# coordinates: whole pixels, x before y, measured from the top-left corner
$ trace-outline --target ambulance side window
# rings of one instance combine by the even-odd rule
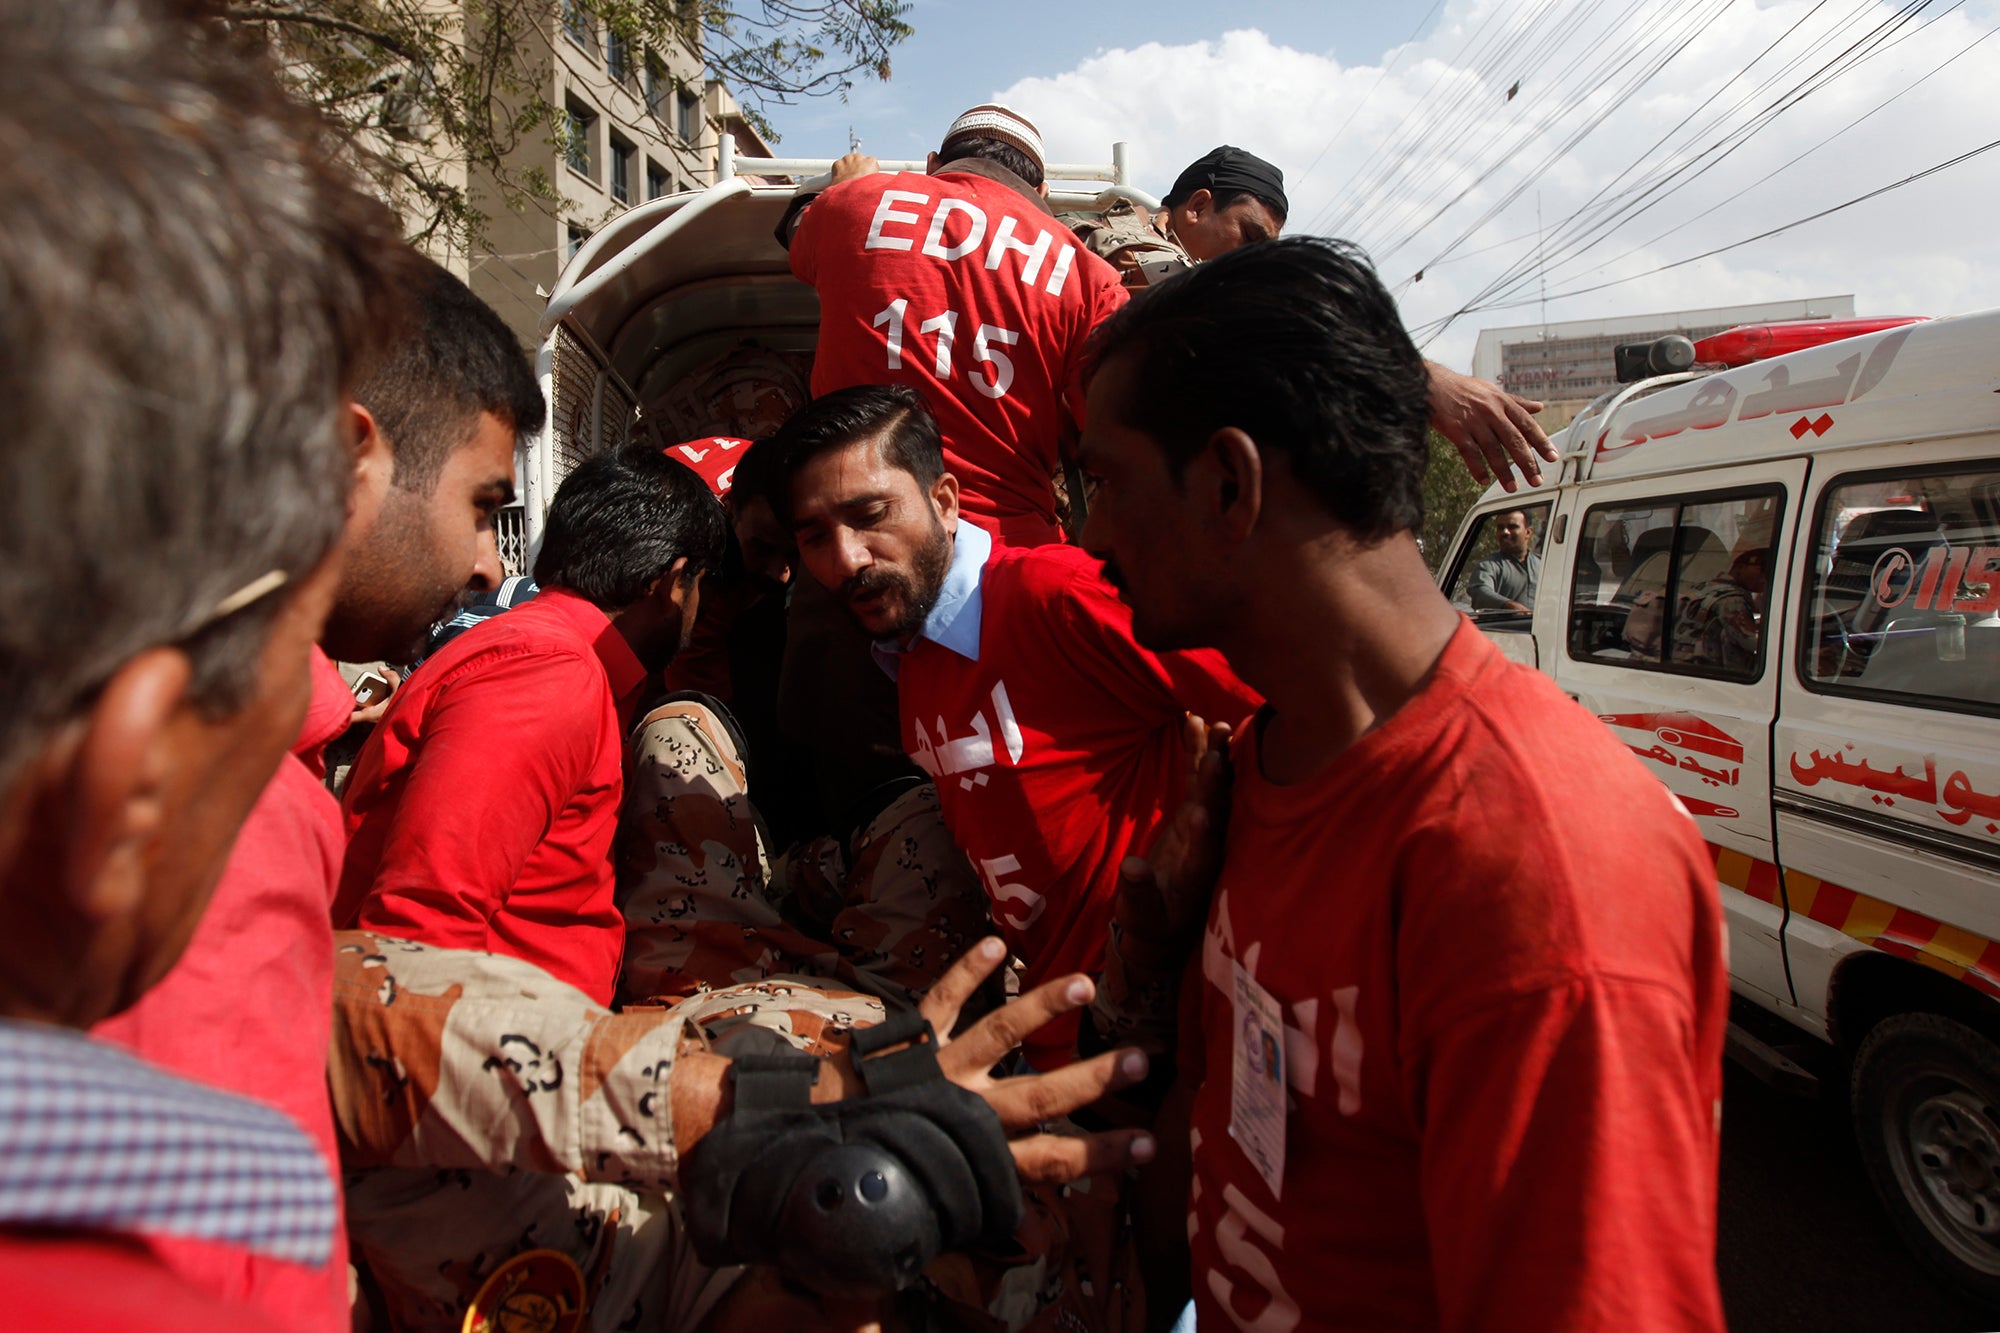
[[[1834,479],[1824,491],[1815,521],[1812,571],[1800,628],[1799,669],[1815,691],[1892,699],[1951,711],[2000,713],[2000,462],[1953,470],[1862,474]]]
[[[1664,497],[1590,508],[1580,526],[1569,625],[1569,653],[1578,660],[1744,681],[1761,676],[1770,573],[1783,502],[1783,492],[1775,487],[1721,496]]]
[[[1479,517],[1448,586],[1451,603],[1482,625],[1514,621],[1525,631],[1539,587],[1550,505],[1545,503],[1487,513]]]

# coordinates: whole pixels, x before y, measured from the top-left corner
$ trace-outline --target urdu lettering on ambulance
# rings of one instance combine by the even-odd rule
[[[1112,267],[1083,248],[1040,200],[962,163],[939,174],[875,173],[844,181],[819,196],[801,217],[790,251],[793,274],[816,287],[821,303],[821,322],[811,386],[815,396],[858,384],[900,382],[922,390],[939,421],[948,466],[960,483],[960,501],[966,515],[1011,546],[1061,541],[1050,478],[1059,461],[1059,440],[1082,416],[1081,358],[1086,335],[1128,297]]]
[[[981,876],[999,931],[1027,965],[1024,989],[1072,971],[1101,972],[1122,858],[1145,851],[1184,795],[1188,762],[1181,737],[1185,713],[1233,723],[1261,702],[1212,651],[1153,654],[1133,641],[1130,611],[1103,579],[1099,562],[1076,547],[995,548],[983,530],[961,523],[939,603],[918,639],[901,654],[878,645],[878,657],[897,679],[905,748],[935,782],[944,821]],[[1031,1063],[1050,1069],[1071,1059],[1077,1020],[1072,1014],[1024,1043]]]
[[[1202,1329],[1435,1327],[1721,1329],[1722,1313],[1714,1263],[1721,1057],[1729,997],[1721,912],[1699,833],[1614,737],[1533,670],[1509,663],[1468,623],[1460,626],[1421,693],[1310,778],[1279,787],[1261,776],[1258,723],[1238,734],[1227,854],[1204,940],[1197,1024],[1183,1034],[1182,1072],[1195,1091],[1189,1224],[1195,1300]],[[1260,1113],[1242,1086],[1276,1070],[1288,1088]],[[1553,837],[1555,828],[1604,831],[1600,837]],[[1283,1037],[1260,1051],[1254,1039],[1276,1026]]]

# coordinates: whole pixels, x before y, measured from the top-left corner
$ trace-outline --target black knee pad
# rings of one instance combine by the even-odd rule
[[[934,1036],[927,1022],[912,1012],[855,1033],[853,1050],[868,1096],[816,1107],[809,1100],[821,1061],[804,1055],[739,1059],[733,1066],[734,1104],[731,1115],[691,1149],[682,1162],[681,1195],[696,1252],[706,1264],[766,1263],[825,1296],[872,1296],[906,1287],[940,1252],[973,1246],[1005,1248],[1021,1220],[1023,1203],[1007,1140],[998,1118],[980,1097],[947,1081],[937,1066]],[[883,1048],[906,1042],[907,1048],[884,1055]]]

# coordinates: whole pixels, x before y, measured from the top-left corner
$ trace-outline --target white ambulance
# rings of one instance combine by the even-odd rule
[[[1858,1139],[1872,1179],[1901,1233],[1932,1268],[1989,1304],[2000,1303],[2000,773],[2000,312],[1942,320],[1768,325],[1636,350],[1653,363],[1696,367],[1631,384],[1592,403],[1556,440],[1564,456],[1555,482],[1511,496],[1491,487],[1466,518],[1440,571],[1444,590],[1510,657],[1543,670],[1604,722],[1681,801],[1711,847],[1726,912],[1736,993],[1844,1053]],[[1743,1027],[1732,1027],[1732,1052],[1804,1080],[1807,1074]],[[1619,828],[1577,826],[1560,837],[1618,838]]]

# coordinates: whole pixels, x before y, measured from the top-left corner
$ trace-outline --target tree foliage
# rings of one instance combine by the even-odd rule
[[[1425,559],[1435,574],[1448,553],[1452,539],[1465,515],[1483,492],[1484,486],[1472,477],[1458,451],[1445,437],[1433,430],[1429,440],[1429,459],[1423,486],[1425,516],[1419,535]]]
[[[773,140],[767,108],[801,99],[844,95],[857,78],[889,78],[891,49],[910,34],[905,0],[349,0],[221,0],[223,19],[268,41],[303,95],[323,109],[349,146],[353,160],[383,194],[400,204],[420,238],[477,239],[489,202],[518,209],[532,200],[556,206],[561,199],[547,171],[514,155],[538,140],[560,148],[570,130],[566,114],[550,95],[553,43],[564,22],[579,22],[604,39],[615,33],[629,53],[635,79],[643,79],[646,52],[692,52],[708,78],[722,80],[760,133]],[[698,86],[675,71],[684,61],[662,61],[673,87]],[[476,198],[468,179],[489,182],[498,199]]]

